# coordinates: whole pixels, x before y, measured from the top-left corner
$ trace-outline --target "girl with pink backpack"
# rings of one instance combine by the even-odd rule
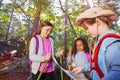
[[[86,64],[90,63],[91,59],[91,54],[89,52],[89,47],[87,42],[86,39],[82,38],[78,37],[80,38],[76,38],[74,42],[73,49],[73,50],[72,52],[72,47],[69,48],[67,60],[68,64],[72,63],[72,67],[75,68],[80,66],[84,66]],[[87,78],[89,77],[87,76],[82,73],[80,73],[80,75],[79,73],[77,77],[78,79],[79,80],[89,80]],[[71,53],[73,52],[73,54]]]
[[[31,39],[29,49],[29,57],[31,66],[32,80],[55,80],[54,77],[54,63],[52,59],[52,56],[56,56],[54,54],[54,48],[53,50],[54,45],[53,45],[54,43],[52,39],[51,37],[50,39],[50,35],[52,31],[54,26],[49,22],[47,21],[45,21],[41,23],[39,27],[39,29],[37,29],[34,35]],[[42,72],[42,76],[41,74]],[[39,76],[40,74],[40,78]]]

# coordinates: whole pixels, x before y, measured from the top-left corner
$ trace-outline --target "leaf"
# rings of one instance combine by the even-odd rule
[[[9,15],[2,10],[0,8],[0,20],[6,21],[10,21],[10,19]]]

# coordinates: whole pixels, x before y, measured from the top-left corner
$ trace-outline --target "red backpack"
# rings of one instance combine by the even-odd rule
[[[109,34],[105,34],[107,35],[103,36],[102,40],[101,38],[100,40],[96,48],[95,48],[93,60],[91,61],[91,65],[90,66],[92,71],[94,68],[94,71],[95,69],[101,79],[105,76],[104,75],[102,71],[100,69],[98,63],[98,57],[99,51],[101,44],[105,38],[111,37],[116,38],[120,38],[120,35],[115,34],[111,33]],[[93,62],[95,67],[93,68],[92,69],[92,64]]]

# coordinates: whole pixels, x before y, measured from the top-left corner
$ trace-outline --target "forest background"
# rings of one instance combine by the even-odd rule
[[[113,10],[118,16],[117,20],[113,22],[114,23],[110,25],[110,28],[115,30],[119,35],[120,33],[120,0],[0,0],[0,49],[1,63],[8,58],[12,59],[11,58],[11,54],[10,55],[6,55],[6,53],[10,53],[10,51],[16,50],[17,51],[15,56],[16,56],[19,58],[25,57],[28,52],[29,42],[31,37],[33,33],[38,27],[41,22],[45,20],[47,20],[49,21],[55,26],[51,35],[52,38],[54,39],[55,51],[59,48],[65,49],[64,50],[64,55],[66,58],[68,47],[71,45],[73,45],[73,42],[76,37],[83,37],[87,39],[89,43],[93,43],[93,39],[89,36],[83,28],[79,27],[75,24],[75,20],[78,15],[85,10],[92,7],[97,6],[104,7],[102,8]],[[5,67],[1,64],[2,67],[0,67],[1,68]],[[5,56],[5,58],[2,58],[2,56]]]

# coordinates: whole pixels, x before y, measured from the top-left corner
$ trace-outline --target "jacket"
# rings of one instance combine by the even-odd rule
[[[98,64],[100,68],[104,74],[104,78],[101,80],[120,80],[120,61],[119,63],[120,57],[119,59],[120,55],[120,39],[114,38],[107,38],[102,42],[98,56]],[[93,71],[92,72],[92,79],[95,80],[100,80],[99,76],[98,75],[95,70]],[[112,30],[108,30],[110,31],[107,31],[101,35],[99,37],[97,43],[98,43],[101,38],[106,34],[112,33],[116,33]]]
[[[32,67],[32,73],[36,74],[38,71],[40,63],[45,61],[45,57],[43,55],[42,57],[43,47],[42,39],[40,35],[36,35],[38,38],[39,42],[39,46],[38,53],[36,53],[36,48],[35,50],[36,45],[36,41],[34,37],[31,39],[29,49],[29,58],[32,62],[31,69]],[[53,45],[54,43],[52,39],[50,37],[50,40],[52,48],[52,56],[54,56],[54,52]],[[52,61],[53,67],[54,65],[54,64]],[[54,71],[54,67],[53,68]]]

